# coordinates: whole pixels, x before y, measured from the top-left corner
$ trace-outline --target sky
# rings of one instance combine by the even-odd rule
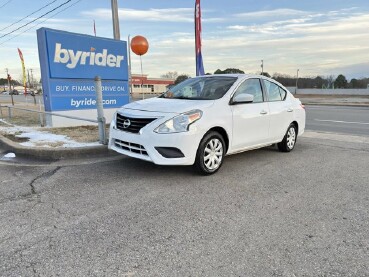
[[[369,0],[311,0],[307,1],[285,0],[243,0],[202,0],[202,50],[205,72],[213,73],[216,69],[238,68],[248,73],[260,73],[262,59],[264,63],[264,71],[270,74],[279,73],[294,76],[299,68],[299,76],[322,76],[344,74],[348,79],[352,78],[369,77]],[[118,0],[121,38],[126,41],[129,36],[142,35],[148,39],[150,47],[148,53],[142,57],[144,74],[157,78],[169,71],[176,71],[180,74],[195,75],[194,0]],[[8,68],[14,79],[21,79],[21,65],[17,51],[18,47],[22,50],[27,69],[33,69],[35,79],[40,77],[36,32],[38,28],[45,27],[79,33],[93,35],[93,20],[96,21],[97,36],[113,38],[110,0],[71,0],[68,4],[44,17],[13,33],[0,38],[0,76],[5,75],[5,68]],[[33,20],[68,0],[0,0],[0,37]],[[139,57],[132,54],[132,73],[140,73]],[[9,25],[36,11],[49,2],[50,5],[18,23],[5,29]]]

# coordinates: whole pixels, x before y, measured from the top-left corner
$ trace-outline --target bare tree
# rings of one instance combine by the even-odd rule
[[[166,73],[162,75],[161,74],[161,78],[171,79],[175,80],[178,76],[178,72],[176,71],[170,71]]]

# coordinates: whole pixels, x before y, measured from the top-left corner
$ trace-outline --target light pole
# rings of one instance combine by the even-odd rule
[[[263,75],[264,71],[264,64],[262,59],[261,61],[261,75]]]
[[[32,88],[34,88],[34,82],[33,73],[33,69],[30,69],[31,75],[31,80]]]
[[[113,29],[114,39],[116,40],[120,40],[120,35],[119,22],[118,11],[118,7],[117,0],[111,0],[112,17],[113,25]]]
[[[30,69],[27,69],[28,81],[28,87],[31,88],[30,72]]]
[[[299,71],[299,69],[297,69],[296,81],[295,94],[297,94],[298,86],[298,81],[299,75],[298,77]]]

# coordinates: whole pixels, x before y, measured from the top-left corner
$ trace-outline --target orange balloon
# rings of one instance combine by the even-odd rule
[[[146,54],[149,48],[149,46],[148,42],[146,38],[142,36],[135,36],[131,41],[131,48],[134,53],[138,55],[142,55]]]

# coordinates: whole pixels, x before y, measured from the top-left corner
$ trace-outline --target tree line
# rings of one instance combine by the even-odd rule
[[[5,86],[3,85],[7,86],[8,84],[8,80],[5,78],[0,78],[0,86]],[[17,86],[22,84],[16,80],[11,80],[10,83],[12,86]]]
[[[298,88],[315,88],[319,89],[338,88],[346,88],[363,89],[368,87],[369,83],[369,78],[359,78],[361,79],[354,78],[349,81],[347,79],[342,73],[336,77],[334,75],[324,76],[302,77],[298,77]],[[296,77],[285,74],[275,73],[271,76],[268,72],[264,72],[263,75],[274,79],[283,85],[287,87],[296,87]],[[190,77],[189,75],[185,74],[179,74],[175,71],[169,72],[160,77],[174,79],[176,84],[177,84]],[[218,69],[213,74],[244,74],[245,72],[239,69],[235,68],[228,68],[224,70]],[[207,73],[207,75],[211,75],[211,73]]]

